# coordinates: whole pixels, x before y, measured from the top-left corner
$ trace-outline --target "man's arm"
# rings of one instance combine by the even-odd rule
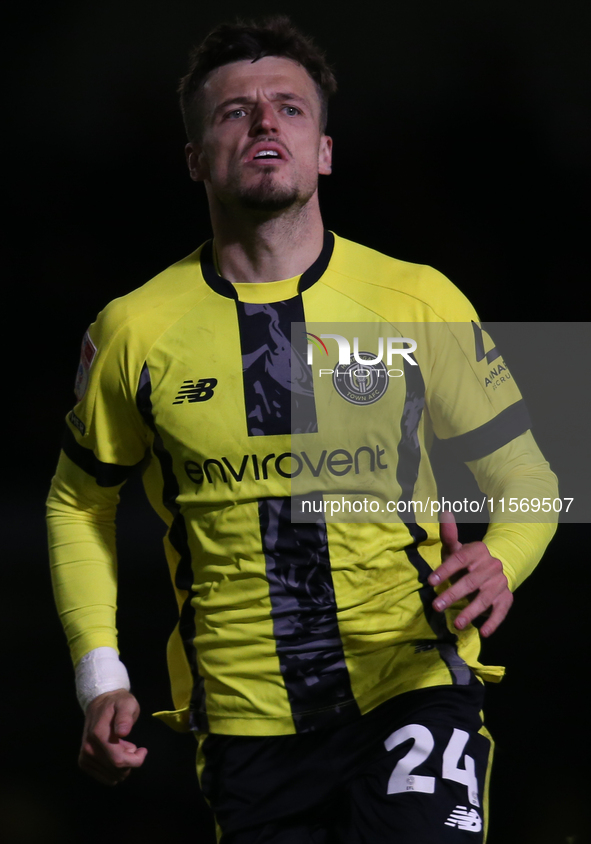
[[[462,629],[484,613],[489,615],[479,631],[485,637],[490,636],[505,618],[513,602],[513,591],[531,572],[542,556],[556,529],[556,522],[511,522],[509,513],[500,514],[498,509],[491,514],[491,522],[483,542],[461,544],[458,540],[457,526],[451,513],[442,514],[440,529],[443,563],[429,576],[429,583],[435,587],[450,579],[455,582],[434,600],[433,605],[437,611],[442,611],[467,596],[473,596],[471,602],[456,617],[454,624],[457,629]],[[468,463],[480,487],[489,497],[510,499],[555,498],[559,495],[557,481],[529,431],[486,457]]]
[[[117,654],[117,634],[115,625],[117,568],[115,544],[115,516],[120,486],[103,487],[62,453],[47,503],[47,515],[52,582],[57,607],[67,638],[75,668],[78,698],[86,715],[79,764],[83,770],[104,784],[114,785],[127,777],[132,769],[143,763],[148,750],[136,746],[126,739],[139,715],[139,705],[130,691],[127,673]]]

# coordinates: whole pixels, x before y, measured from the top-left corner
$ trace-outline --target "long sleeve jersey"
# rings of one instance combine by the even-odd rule
[[[482,328],[470,303],[445,277],[431,268],[399,261],[327,233],[320,258],[299,278],[261,284],[231,284],[216,273],[210,242],[130,294],[109,304],[85,335],[76,386],[78,402],[68,416],[62,454],[48,503],[52,570],[56,600],[75,663],[96,646],[116,647],[116,564],[114,522],[119,490],[133,468],[140,464],[149,501],[168,526],[165,549],[179,608],[179,621],[169,641],[168,656],[175,711],[161,714],[172,726],[237,735],[290,734],[354,718],[399,693],[429,686],[468,683],[474,673],[483,679],[499,680],[503,669],[479,664],[479,633],[473,624],[458,632],[452,623],[465,601],[440,614],[431,609],[435,592],[426,579],[442,558],[434,505],[438,491],[428,453],[434,436],[470,467],[486,496],[557,497],[556,480],[534,442],[525,405],[506,364]],[[554,524],[499,521],[494,511],[485,540],[492,555],[501,560],[512,590],[534,569],[554,531]],[[361,500],[376,502],[368,517],[347,516]],[[334,518],[335,501],[343,511]]]

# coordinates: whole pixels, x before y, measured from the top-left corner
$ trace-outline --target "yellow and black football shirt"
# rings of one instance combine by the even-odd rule
[[[485,380],[490,367],[477,348],[483,337],[473,307],[447,279],[431,268],[398,261],[327,233],[321,255],[300,278],[262,284],[232,284],[217,275],[210,242],[130,294],[110,303],[85,336],[76,387],[79,401],[68,417],[63,452],[49,500],[53,575],[56,597],[75,663],[93,647],[115,646],[115,564],[112,524],[118,489],[135,465],[144,463],[144,481],[149,500],[168,525],[165,548],[179,607],[179,623],[170,640],[168,652],[175,712],[161,714],[173,726],[239,735],[290,734],[358,716],[400,692],[435,685],[468,683],[472,673],[498,680],[503,669],[480,666],[478,630],[455,631],[452,624],[459,607],[440,615],[431,609],[434,592],[426,578],[440,560],[438,525],[408,513],[385,522],[343,524],[327,520],[321,511],[306,523],[291,520],[290,499],[293,489],[314,499],[372,489],[392,499],[437,495],[427,452],[430,437],[440,436],[492,486],[503,477],[504,461],[528,452],[543,483],[554,483],[531,438],[525,406],[511,378],[499,389],[488,389]],[[340,324],[439,325],[406,356],[398,355],[400,376],[386,388],[343,370],[342,379],[324,378],[307,361],[305,327],[327,322]],[[534,547],[513,562],[498,551],[513,586],[537,560],[553,528],[536,524],[530,537]],[[500,546],[520,545],[516,527],[497,525]],[[340,408],[350,424],[332,429]],[[293,431],[294,398],[302,424]]]

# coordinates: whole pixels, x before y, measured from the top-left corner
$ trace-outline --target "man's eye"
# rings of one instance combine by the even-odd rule
[[[236,119],[241,117],[246,113],[244,109],[240,108],[239,109],[235,109],[227,113],[226,116],[227,119]]]
[[[285,106],[284,109],[285,113],[289,116],[295,116],[301,113],[299,109],[293,106]]]

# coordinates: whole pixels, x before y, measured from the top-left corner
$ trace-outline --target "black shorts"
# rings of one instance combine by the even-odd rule
[[[388,701],[356,721],[337,728],[289,736],[238,737],[209,734],[200,744],[201,790],[214,811],[222,844],[448,844],[481,844],[485,840],[488,778],[492,754],[492,741],[481,720],[483,686],[476,682],[468,686],[436,687],[409,692]]]

